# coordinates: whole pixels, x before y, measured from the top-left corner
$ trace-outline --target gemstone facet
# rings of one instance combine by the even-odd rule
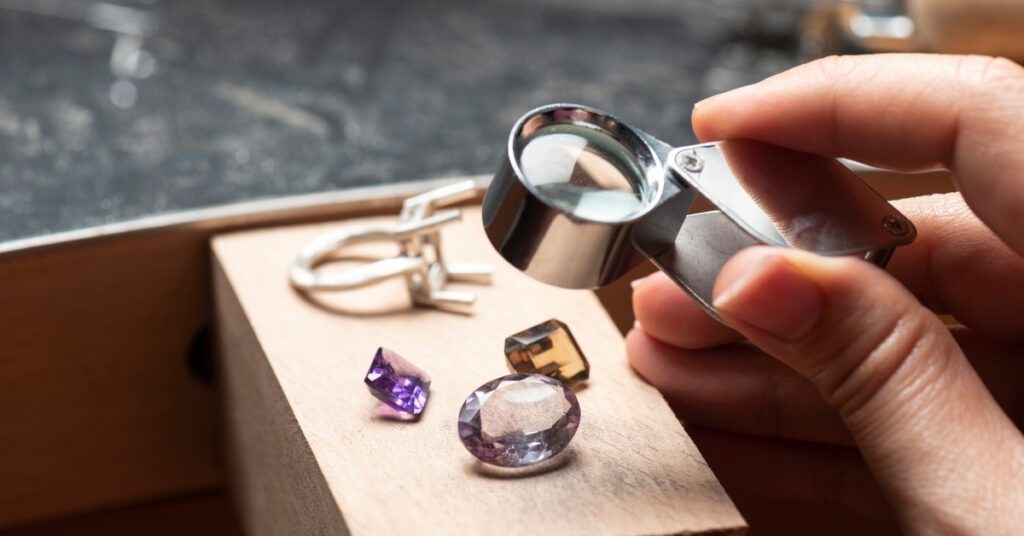
[[[563,450],[575,434],[581,418],[580,407],[575,394],[560,381],[538,374],[514,374],[495,379],[479,387],[466,400],[459,413],[458,432],[463,444],[471,454],[484,463],[504,467],[523,467],[547,460]]]
[[[429,393],[430,380],[427,374],[394,352],[385,348],[378,348],[364,380],[372,395],[400,414],[416,416],[422,413],[426,405]]]
[[[505,343],[505,352],[510,372],[540,374],[554,378],[571,385],[589,379],[589,364],[567,326],[558,320],[552,319],[507,337]]]

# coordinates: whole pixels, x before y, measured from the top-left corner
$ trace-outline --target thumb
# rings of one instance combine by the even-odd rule
[[[752,342],[811,381],[829,404],[838,410],[871,469],[901,515],[915,530],[992,527],[991,522],[1018,509],[1024,499],[1015,484],[1024,473],[1024,439],[988,392],[943,324],[892,277],[869,263],[850,257],[821,257],[807,252],[758,246],[740,252],[724,266],[715,286],[714,303],[724,320]]]

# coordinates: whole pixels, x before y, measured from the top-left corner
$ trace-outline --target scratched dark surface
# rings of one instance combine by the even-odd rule
[[[16,239],[169,212],[242,201],[452,175],[487,173],[495,168],[511,123],[530,107],[557,101],[579,102],[603,108],[672,143],[692,142],[689,120],[692,103],[704,96],[778,72],[796,62],[791,37],[799,11],[755,8],[752,0],[601,2],[575,4],[569,0],[469,2],[426,0],[412,2],[313,0],[297,2],[198,0],[109,4],[71,0],[0,0],[0,240]]]

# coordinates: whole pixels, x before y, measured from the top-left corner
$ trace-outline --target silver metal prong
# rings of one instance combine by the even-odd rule
[[[457,209],[448,209],[425,218],[399,224],[394,227],[393,236],[393,240],[405,240],[422,235],[441,226],[461,220],[461,211]]]
[[[476,296],[472,293],[468,292],[445,290],[438,290],[430,293],[428,297],[416,299],[417,303],[464,314],[471,314],[473,311],[473,306],[476,300]]]
[[[475,301],[475,295],[470,292],[445,290],[438,290],[430,293],[430,300],[437,303],[463,304],[468,305],[472,305]]]
[[[405,200],[397,224],[364,228],[347,227],[318,236],[300,251],[289,273],[294,287],[304,290],[340,290],[357,288],[395,277],[404,277],[415,304],[471,315],[475,297],[473,293],[445,290],[444,286],[451,280],[488,284],[492,268],[488,265],[476,263],[446,266],[442,256],[440,227],[461,220],[462,212],[457,209],[437,210],[437,206],[450,205],[476,196],[476,183],[471,180],[458,182]],[[380,241],[397,242],[400,253],[395,257],[382,259],[350,269],[332,271],[316,267],[340,249],[355,244]]]
[[[483,263],[451,263],[446,265],[448,281],[487,285],[491,282],[494,269],[491,264]]]

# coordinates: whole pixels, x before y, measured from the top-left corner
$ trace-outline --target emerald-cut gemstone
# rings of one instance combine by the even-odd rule
[[[554,378],[571,385],[589,378],[589,364],[568,327],[558,320],[552,319],[507,337],[505,343],[505,352],[510,371],[515,373],[540,374]]]
[[[372,395],[401,415],[410,416],[418,416],[423,412],[429,395],[430,380],[426,373],[394,352],[385,348],[378,348],[364,380]]]

